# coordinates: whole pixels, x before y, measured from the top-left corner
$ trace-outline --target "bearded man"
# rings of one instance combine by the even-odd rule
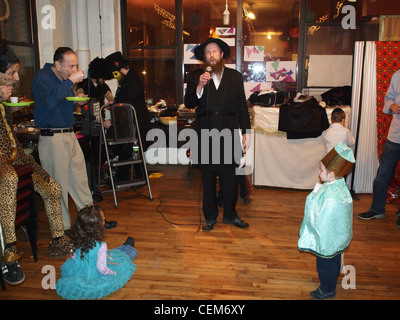
[[[213,229],[217,221],[218,211],[216,189],[217,175],[223,196],[223,223],[233,225],[240,228],[246,228],[250,225],[238,217],[236,209],[238,194],[238,184],[235,172],[243,149],[249,148],[250,134],[246,130],[250,129],[250,119],[246,101],[242,75],[237,71],[225,66],[225,59],[230,55],[230,47],[223,41],[217,38],[208,38],[205,42],[195,48],[194,53],[196,58],[204,62],[203,67],[194,71],[189,74],[184,102],[187,108],[197,107],[196,112],[197,116],[196,127],[199,143],[198,158],[201,169],[203,182],[203,212],[205,220],[202,226],[202,231],[209,231]],[[239,129],[242,129],[242,141],[240,141]]]

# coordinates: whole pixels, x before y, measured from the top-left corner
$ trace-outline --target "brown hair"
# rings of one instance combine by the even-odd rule
[[[62,62],[64,59],[64,55],[67,53],[71,53],[75,54],[75,53],[71,48],[67,47],[60,47],[58,48],[57,48],[53,56],[53,62],[57,62],[55,61]]]
[[[70,237],[72,245],[73,253],[78,249],[82,250],[81,251],[81,258],[83,258],[85,253],[88,253],[97,243],[102,241],[104,234],[104,228],[103,217],[101,213],[103,208],[100,206],[91,205],[84,208],[80,210],[72,227]]]
[[[332,123],[335,123],[340,122],[347,117],[344,111],[340,108],[336,108],[332,111],[331,118]]]

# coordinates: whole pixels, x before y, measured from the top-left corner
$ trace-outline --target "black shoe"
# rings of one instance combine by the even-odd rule
[[[5,263],[1,268],[1,272],[3,273],[3,277],[6,282],[11,285],[18,285],[25,281],[25,276],[23,271],[19,264],[18,259],[20,259],[22,254],[18,253],[14,245],[4,250],[4,259]]]
[[[245,228],[249,227],[249,224],[243,220],[237,217],[238,218],[230,219],[223,218],[223,223],[227,224],[231,224],[239,228]]]
[[[365,212],[358,215],[358,218],[362,220],[370,220],[375,218],[379,219],[384,218],[385,214],[377,214],[371,210],[369,210]]]
[[[396,224],[399,229],[400,227],[400,212],[397,213]]]
[[[250,199],[246,197],[243,197],[243,200],[245,204],[246,204],[250,203]]]
[[[332,299],[336,297],[336,295],[335,291],[326,293],[322,292],[323,291],[319,288],[317,288],[317,289],[311,292],[310,293],[311,298],[315,300],[316,300]]]
[[[104,226],[106,230],[112,229],[117,227],[118,225],[119,224],[115,221],[105,221]]]
[[[135,242],[135,240],[131,237],[129,236],[125,242],[122,244],[125,245],[130,246],[134,248]]]
[[[210,231],[214,229],[214,225],[216,224],[216,220],[206,220],[202,225],[202,230],[205,231]]]

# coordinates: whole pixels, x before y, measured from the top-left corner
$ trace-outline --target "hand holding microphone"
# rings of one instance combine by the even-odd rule
[[[199,84],[202,88],[203,87],[207,84],[210,79],[212,79],[211,72],[212,74],[212,68],[211,66],[207,66],[206,70],[207,71],[202,74],[201,75],[199,80]]]

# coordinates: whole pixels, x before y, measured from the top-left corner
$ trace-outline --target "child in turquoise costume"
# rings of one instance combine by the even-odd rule
[[[66,299],[100,299],[123,287],[130,279],[134,273],[136,267],[132,262],[135,258],[138,252],[134,247],[134,239],[129,236],[125,243],[119,247],[112,250],[107,250],[107,244],[103,241],[104,231],[104,215],[101,207],[92,205],[86,207],[79,212],[72,228],[70,236],[73,247],[73,254],[61,267],[61,275],[56,284],[56,293]]]
[[[310,252],[316,255],[317,259],[317,269],[320,282],[320,286],[315,290],[310,293],[311,298],[318,300],[332,298],[336,297],[336,287],[341,267],[341,255],[348,247],[352,238],[353,203],[352,198],[344,180],[343,176],[351,169],[355,162],[354,156],[352,151],[345,143],[341,142],[321,160],[320,166],[319,175],[322,184],[317,183],[314,189],[309,195],[306,200],[304,215],[299,234],[298,247],[300,251]]]

